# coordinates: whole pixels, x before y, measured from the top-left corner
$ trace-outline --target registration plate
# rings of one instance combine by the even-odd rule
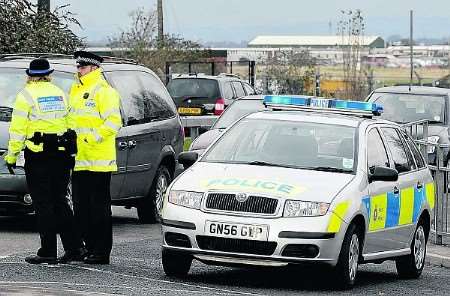
[[[200,108],[193,108],[183,107],[179,107],[178,109],[178,113],[180,114],[197,115],[201,115],[202,111],[202,109]]]
[[[268,239],[268,225],[255,225],[241,224],[221,222],[206,221],[205,228],[205,233],[209,235],[213,235],[217,237],[222,237],[252,240],[267,241]]]

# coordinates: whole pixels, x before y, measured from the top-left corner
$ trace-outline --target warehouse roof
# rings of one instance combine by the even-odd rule
[[[271,47],[281,47],[290,46],[294,47],[303,46],[330,46],[349,45],[349,39],[346,35],[345,37],[339,36],[258,36],[248,43],[249,46],[258,47],[270,46]],[[382,41],[384,44],[384,40],[378,36],[361,36],[361,46],[372,46],[376,42]]]

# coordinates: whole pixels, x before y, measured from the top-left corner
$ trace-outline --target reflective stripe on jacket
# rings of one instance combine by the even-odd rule
[[[69,109],[69,105],[62,90],[50,82],[28,82],[23,90],[17,95],[14,106],[9,131],[9,136],[8,151],[5,157],[6,162],[12,164],[16,162],[18,154],[26,147],[32,151],[39,152],[43,152],[43,144],[36,145],[32,142],[28,140],[37,132],[62,135],[68,128],[71,123],[68,115]]]
[[[122,121],[120,111],[120,98],[118,92],[109,85],[103,77],[101,69],[97,69],[79,78],[79,82],[73,85],[70,92],[70,104],[71,108],[70,117],[73,124],[72,128],[76,130],[77,134],[77,139],[78,151],[75,164],[75,171],[80,171],[84,170],[102,172],[117,171],[116,156],[116,146],[115,139],[117,134],[122,126]]]

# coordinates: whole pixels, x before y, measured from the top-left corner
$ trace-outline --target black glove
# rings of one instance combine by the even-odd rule
[[[11,164],[7,163],[6,164],[6,165],[10,174],[14,175],[15,173],[13,169],[17,168],[16,167],[16,163]]]

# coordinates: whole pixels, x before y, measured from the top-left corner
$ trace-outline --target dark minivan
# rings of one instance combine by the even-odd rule
[[[180,119],[173,101],[162,82],[150,69],[132,62],[118,59],[106,58],[102,67],[105,78],[121,94],[121,111],[123,119],[123,127],[116,138],[118,172],[113,174],[111,185],[112,204],[128,207],[137,207],[139,219],[144,223],[156,222],[165,191],[173,178],[180,170],[177,159],[183,148],[184,134]],[[16,95],[24,86],[26,79],[25,70],[32,59],[39,56],[48,58],[54,70],[53,82],[67,92],[73,83],[76,71],[75,62],[71,57],[59,55],[18,55],[0,55],[0,153],[3,154],[7,149],[9,124]],[[23,168],[17,167],[15,175],[10,175],[4,164],[3,156],[0,160],[0,210],[8,212],[12,210],[31,210],[32,197],[28,193]]]

